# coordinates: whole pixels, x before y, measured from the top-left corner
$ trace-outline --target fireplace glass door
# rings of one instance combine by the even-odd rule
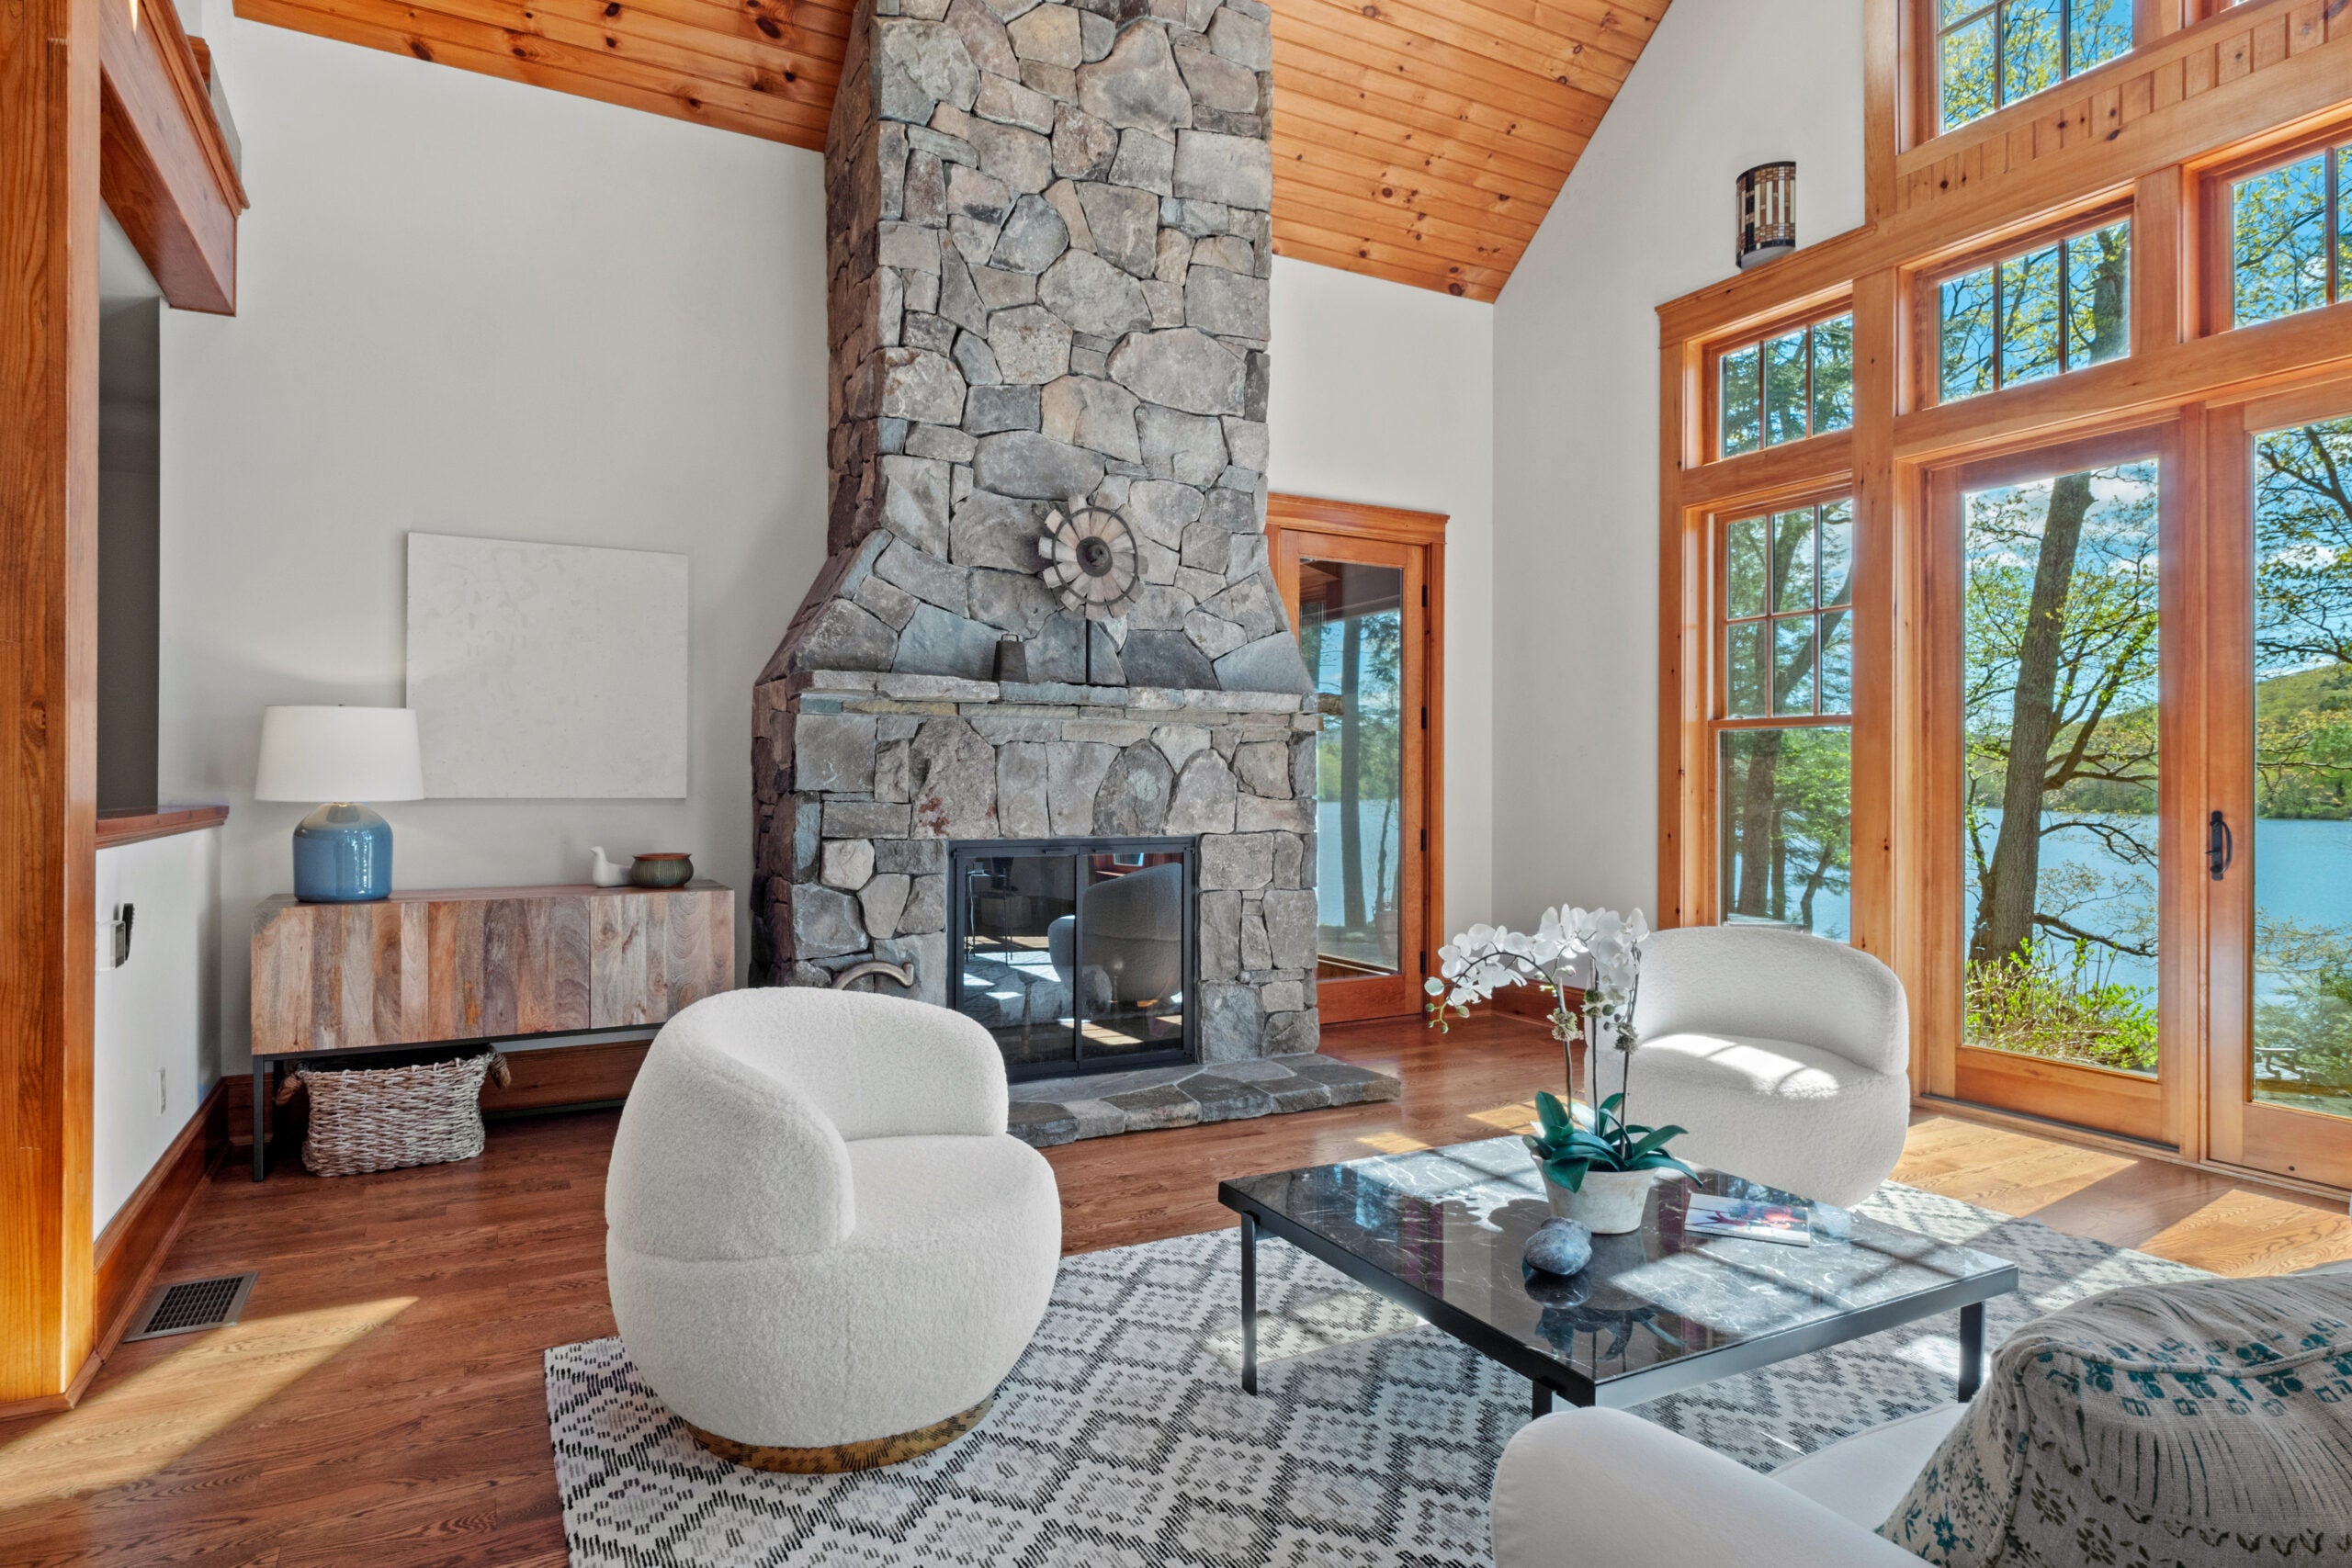
[[[956,1009],[984,1024],[999,1042],[1012,1078],[1036,1078],[1185,1061],[1193,1058],[1189,998],[1193,964],[1194,887],[1192,841],[1186,839],[958,843],[951,852],[950,942],[956,961]]]

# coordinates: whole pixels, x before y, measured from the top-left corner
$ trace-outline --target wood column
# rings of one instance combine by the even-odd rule
[[[96,511],[101,0],[24,0],[0,9],[0,1406],[68,1395],[90,1361],[93,1277],[90,1167],[94,932]]]

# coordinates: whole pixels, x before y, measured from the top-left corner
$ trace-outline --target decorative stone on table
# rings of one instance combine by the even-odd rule
[[[1545,1220],[1530,1236],[1522,1255],[1524,1264],[1543,1273],[1556,1276],[1575,1275],[1590,1262],[1593,1247],[1591,1234],[1583,1224],[1569,1219],[1555,1217]]]

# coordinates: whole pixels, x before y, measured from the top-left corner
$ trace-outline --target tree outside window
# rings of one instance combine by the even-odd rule
[[[2337,302],[2344,298],[2345,276],[2352,267],[2352,231],[2348,231],[2344,213],[2352,195],[2352,148],[2331,148],[2232,183],[2232,319],[2235,325],[2255,324]]]
[[[2070,371],[2129,353],[2131,224],[2128,220],[2062,240],[1948,279],[1939,287],[1939,394],[1946,402]]]
[[[2132,0],[1936,0],[1940,129],[1950,130],[2128,52],[2134,43]]]

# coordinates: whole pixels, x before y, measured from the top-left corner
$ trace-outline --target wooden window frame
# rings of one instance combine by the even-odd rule
[[[1940,135],[1960,135],[2017,106],[2044,98],[2123,61],[2191,23],[2215,14],[2216,0],[2133,0],[2133,43],[2125,52],[2077,73],[2065,73],[2054,85],[2021,98],[1998,101],[1989,113],[1946,129],[1940,123],[1940,45],[1948,28],[1939,22],[1940,0],[1901,0],[1903,37],[1898,68],[1903,75],[1906,107],[1904,149],[1920,146]],[[1986,12],[1998,13],[2007,0],[1984,0],[1959,27],[1971,24]],[[1999,60],[1998,50],[1999,22],[1996,23],[1996,91],[1998,96]],[[2072,28],[2068,26],[2063,44],[2071,53]]]
[[[2238,152],[2194,171],[2198,185],[2198,274],[2203,284],[2198,299],[2198,332],[2206,336],[2267,326],[2316,315],[2352,301],[2352,280],[2341,276],[2340,239],[2352,217],[2342,210],[2340,175],[2327,179],[2329,222],[2325,243],[2332,298],[2322,305],[2241,328],[2234,319],[2235,264],[2233,189],[2240,182],[2301,162],[2317,152],[2324,155],[2323,166],[2333,177],[2346,151],[2352,150],[2352,118],[2344,118],[2283,140],[2272,140]]]
[[[1906,303],[1910,336],[1908,362],[1914,369],[1908,407],[1925,409],[1948,405],[1941,394],[1941,286],[1956,277],[1991,266],[1996,271],[2004,264],[2054,243],[2061,243],[2122,222],[2132,225],[2133,264],[2128,308],[2132,315],[2132,340],[2121,358],[2128,358],[2138,347],[2138,204],[2133,194],[2109,197],[2089,209],[2050,219],[1914,270],[1911,274]],[[2064,366],[2062,335],[2062,368],[2054,375],[2004,386],[1948,401],[1977,403],[2093,367]],[[2061,267],[2062,315],[2064,297],[2064,270]]]
[[[2045,466],[2054,451],[2122,431],[2167,430],[2179,453],[2164,494],[2188,542],[2173,551],[2165,604],[2167,678],[2193,666],[2203,691],[2167,702],[2167,739],[2196,748],[2180,765],[2168,750],[2161,788],[2211,795],[2202,741],[2175,723],[2227,711],[2210,642],[2224,612],[2204,573],[2188,570],[2251,502],[2232,495],[2248,463],[2231,437],[2312,386],[2352,391],[2352,310],[2321,309],[2214,335],[2203,306],[2215,285],[2213,178],[2352,140],[2352,6],[2335,16],[2305,0],[2149,0],[2135,11],[2135,49],[2051,91],[1939,136],[1922,128],[1933,100],[1920,0],[1865,0],[1865,221],[1771,265],[1730,276],[1660,305],[1658,924],[1714,919],[1715,574],[1708,531],[1723,520],[1851,486],[1855,508],[1853,945],[1886,959],[1918,998],[1937,960],[1926,943],[1933,710],[1927,605],[1939,582],[1930,518],[1939,477],[2012,454]],[[2132,223],[2131,345],[2125,357],[1950,403],[1936,402],[1921,333],[1929,283],[2045,237],[2096,229],[2129,209]],[[1849,308],[1855,318],[1855,419],[1851,430],[1719,459],[1717,352]],[[2318,1184],[2251,1143],[2218,1143],[2221,1081],[2211,1069],[2226,977],[2209,945],[2189,954],[2166,933],[2165,1128],[2138,1151],[2343,1195],[2352,1173]],[[1942,1109],[1957,1086],[1932,1074],[1937,1022],[1927,1007],[1914,1007],[1914,1094]],[[2166,834],[2196,829],[2201,815],[2166,803]],[[2168,858],[2200,852],[2166,837]]]
[[[1761,444],[1763,408],[1761,398],[1762,344],[1801,328],[1810,334],[1812,328],[1853,313],[1849,295],[1836,302],[1780,312],[1759,325],[1747,325],[1707,345],[1703,355],[1702,423],[1700,436],[1701,460],[1707,463],[1736,462],[1793,450],[1818,441],[1845,434],[1852,426],[1828,431],[1812,430],[1813,373],[1810,337],[1807,349],[1806,436],[1770,446]],[[1759,353],[1758,446],[1747,452],[1728,455],[1723,451],[1721,360],[1754,346]]]

